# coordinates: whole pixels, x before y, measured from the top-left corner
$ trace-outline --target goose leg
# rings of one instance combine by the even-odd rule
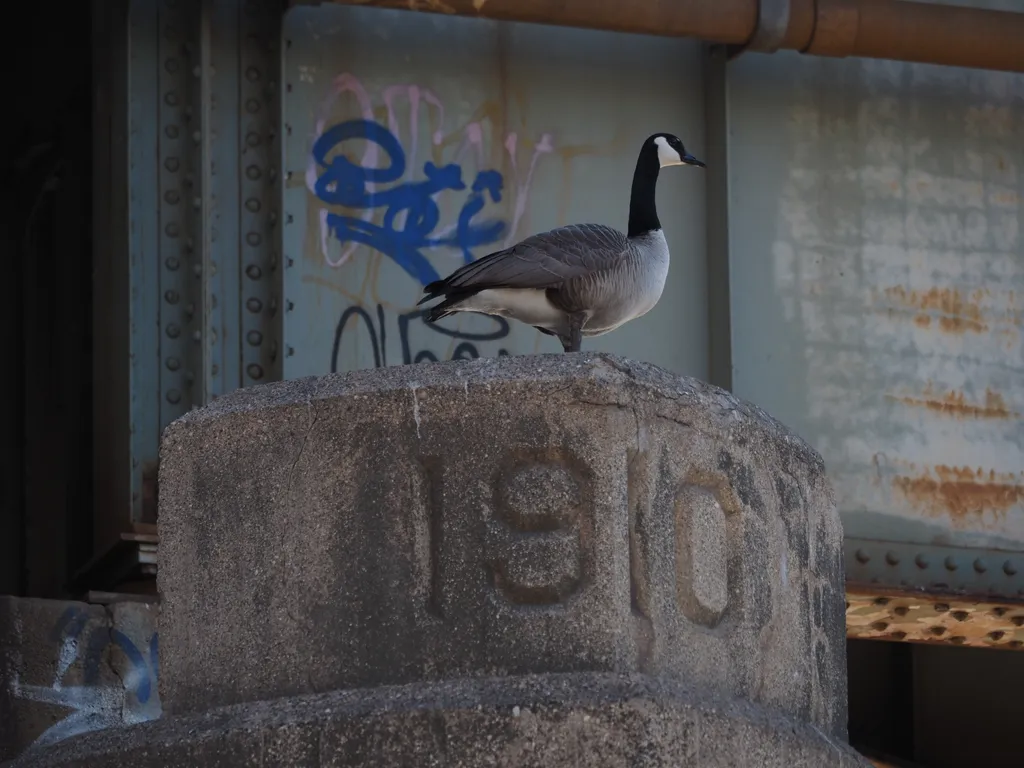
[[[564,337],[559,337],[562,343],[564,352],[576,352],[580,351],[582,339],[581,329],[585,317],[581,313],[570,315],[569,320],[570,328],[568,338]]]

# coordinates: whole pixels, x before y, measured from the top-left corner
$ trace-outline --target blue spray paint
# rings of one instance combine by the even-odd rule
[[[385,126],[370,120],[356,119],[332,126],[317,139],[312,148],[313,158],[323,171],[316,180],[315,193],[322,202],[355,210],[385,209],[382,226],[355,217],[328,212],[327,227],[341,243],[354,242],[369,246],[388,256],[412,277],[424,285],[440,277],[422,251],[429,248],[450,247],[461,249],[466,264],[473,260],[472,248],[498,241],[508,228],[500,219],[474,223],[472,219],[484,209],[488,196],[494,204],[501,201],[503,182],[502,174],[495,170],[479,171],[460,213],[454,233],[444,237],[431,237],[440,220],[440,210],[432,196],[447,190],[461,191],[466,189],[460,166],[453,163],[438,167],[429,161],[423,165],[424,180],[400,183],[383,190],[370,192],[365,185],[397,182],[406,172],[406,157],[399,141]],[[329,154],[349,139],[363,139],[377,144],[390,157],[390,164],[382,168],[365,168],[350,162],[340,151],[328,160]],[[404,227],[398,230],[394,221],[403,210],[406,214]]]

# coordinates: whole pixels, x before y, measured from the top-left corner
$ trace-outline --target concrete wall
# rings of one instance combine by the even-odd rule
[[[415,307],[424,283],[461,265],[467,252],[477,258],[534,233],[572,222],[595,221],[626,229],[631,178],[641,144],[652,132],[673,131],[700,157],[704,150],[701,45],[692,41],[324,4],[290,9],[285,22],[284,80],[285,158],[285,378],[421,360],[561,350],[557,342],[527,326],[480,316],[463,316],[433,327],[422,323]],[[678,167],[662,174],[659,184],[659,212],[674,256],[664,299],[649,315],[607,336],[586,342],[587,349],[619,352],[691,375],[706,377],[704,173]],[[338,205],[339,165],[331,161],[344,153],[355,190],[376,190],[387,203],[374,208]],[[453,164],[462,181],[427,185],[425,163]],[[372,121],[372,140],[342,139],[335,132],[357,130],[359,120]],[[351,231],[370,220],[372,248],[355,242]],[[448,239],[451,245],[431,248],[430,241]],[[371,169],[395,169],[370,179]]]
[[[24,599],[5,596],[0,597],[0,761],[12,758],[26,750],[38,750],[75,735],[113,726],[137,723],[158,718],[162,712],[157,682],[159,670],[156,605],[128,602],[106,606],[67,601]]]
[[[1024,75],[859,59],[836,60],[786,53],[742,56],[728,68],[728,202],[732,375],[735,392],[760,404],[809,439],[825,458],[836,488],[847,537],[1020,549],[1024,544],[1024,266]],[[1008,0],[1000,6],[1020,11],[1020,3]]]

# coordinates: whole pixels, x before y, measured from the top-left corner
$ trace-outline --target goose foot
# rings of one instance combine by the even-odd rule
[[[577,352],[581,350],[582,335],[581,331],[585,316],[582,313],[569,315],[569,333],[568,337],[562,336],[559,337],[562,344],[564,352]]]

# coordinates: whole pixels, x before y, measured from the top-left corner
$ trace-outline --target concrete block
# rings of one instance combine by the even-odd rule
[[[636,673],[684,684],[723,702],[746,702],[845,739],[846,683],[841,527],[822,462],[810,447],[761,410],[705,383],[609,355],[580,353],[403,366],[266,385],[230,394],[170,425],[163,439],[160,476],[162,703],[169,714],[199,713],[217,706],[334,690],[542,673]],[[401,738],[428,739],[428,720]]]
[[[579,673],[563,675],[534,675],[503,679],[485,678],[328,693],[241,704],[206,713],[166,718],[157,722],[91,734],[64,742],[19,764],[18,768],[159,768],[205,766],[224,768],[321,768],[419,766],[522,768],[582,765],[592,768],[667,768],[684,765],[705,768],[866,768],[868,764],[845,744],[811,727],[740,701],[721,702],[691,688],[638,675]]]

